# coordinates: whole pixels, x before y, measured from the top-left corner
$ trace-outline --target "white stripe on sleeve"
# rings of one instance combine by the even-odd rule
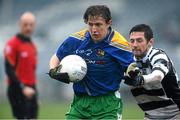
[[[148,83],[153,82],[157,82],[161,81],[164,77],[164,76],[163,72],[162,72],[158,70],[154,70],[151,74],[145,75],[143,75],[145,84]]]

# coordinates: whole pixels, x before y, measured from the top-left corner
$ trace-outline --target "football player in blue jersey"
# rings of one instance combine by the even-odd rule
[[[118,92],[121,81],[124,76],[124,72],[129,64],[133,61],[133,57],[128,43],[124,37],[120,33],[111,28],[112,22],[111,14],[108,7],[104,5],[95,5],[87,8],[84,14],[84,22],[87,24],[88,28],[75,33],[69,36],[59,47],[56,53],[52,57],[50,61],[50,69],[49,73],[50,77],[65,83],[69,83],[69,77],[67,73],[58,73],[57,70],[62,66],[59,66],[60,61],[67,55],[75,54],[80,56],[86,61],[88,69],[86,76],[81,81],[73,83],[74,97],[70,110],[66,115],[66,119],[117,119],[121,118],[122,110],[122,103],[119,91]]]

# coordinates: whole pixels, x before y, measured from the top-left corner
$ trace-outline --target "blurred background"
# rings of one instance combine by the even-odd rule
[[[180,0],[140,0],[136,1],[132,0],[0,0],[0,70],[0,119],[5,119],[12,118],[10,107],[7,100],[6,93],[6,86],[3,62],[3,49],[6,42],[9,39],[18,32],[18,22],[19,18],[24,12],[29,11],[33,12],[37,18],[37,27],[33,39],[38,49],[38,67],[37,72],[38,80],[39,102],[40,105],[39,118],[43,119],[47,118],[56,119],[64,119],[64,114],[68,111],[70,102],[71,102],[73,95],[71,85],[67,85],[50,79],[45,73],[49,72],[48,71],[48,63],[50,58],[56,51],[58,47],[69,34],[76,32],[86,27],[86,23],[85,25],[82,17],[87,7],[91,5],[100,4],[104,4],[108,6],[111,10],[113,21],[113,27],[128,39],[128,35],[129,31],[134,25],[143,23],[148,24],[151,26],[154,32],[155,42],[155,47],[159,47],[165,50],[174,62],[178,74],[180,74],[180,42],[179,38],[180,32]],[[137,106],[134,100],[129,92],[129,89],[126,85],[122,84],[120,89],[123,100],[125,104],[124,106],[123,119],[138,119],[142,118],[143,114],[141,110]]]

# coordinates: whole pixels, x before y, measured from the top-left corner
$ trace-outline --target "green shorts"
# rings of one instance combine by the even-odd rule
[[[66,114],[66,119],[121,119],[122,109],[122,100],[121,100],[119,92],[118,91],[116,92],[105,95],[99,96],[94,97],[86,95],[82,96],[80,96],[74,95],[74,97],[73,101],[71,105],[70,111]]]

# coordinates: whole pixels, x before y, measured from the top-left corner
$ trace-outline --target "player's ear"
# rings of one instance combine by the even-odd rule
[[[112,20],[108,20],[110,21],[106,22],[109,28],[112,24]]]
[[[154,44],[154,38],[151,38],[150,43],[153,47]]]
[[[149,47],[154,45],[154,38],[151,38],[148,43],[148,45]]]

